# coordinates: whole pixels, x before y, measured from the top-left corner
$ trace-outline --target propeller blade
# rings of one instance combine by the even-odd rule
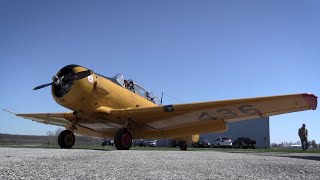
[[[52,82],[50,83],[44,84],[36,87],[34,88],[33,89],[33,90],[37,90],[51,85],[54,83]]]
[[[63,78],[62,81],[73,81],[82,79],[91,75],[92,74],[92,70],[87,70],[85,71],[79,72]]]

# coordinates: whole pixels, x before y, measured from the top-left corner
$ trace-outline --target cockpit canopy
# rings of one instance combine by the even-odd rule
[[[115,76],[114,77],[119,84],[124,87],[125,87],[124,81],[125,81],[124,77],[122,73],[119,73]]]
[[[127,80],[124,78],[123,74],[119,73],[114,77],[116,83],[125,88],[143,97],[156,104],[161,104],[158,98],[159,97],[153,96],[155,95],[151,92],[146,91],[143,87],[136,83],[132,80],[131,79]]]

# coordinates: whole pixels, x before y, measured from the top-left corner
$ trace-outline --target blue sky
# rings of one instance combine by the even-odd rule
[[[112,76],[120,72],[159,95],[163,92],[168,95],[164,98],[164,104],[218,100],[310,92],[320,96],[319,82],[320,32],[320,1],[295,1],[291,0],[275,1],[181,1],[33,1],[27,0],[23,1],[3,0],[0,3],[0,74],[2,78],[0,100],[0,107],[19,113],[62,112],[67,110],[55,103],[52,97],[50,88],[32,92],[33,87],[51,81],[51,77],[61,68],[68,64],[79,64],[107,76]],[[305,122],[309,131],[309,138],[320,142],[320,112],[315,110],[270,117],[271,142],[298,141],[297,129]],[[45,134],[51,130],[56,130],[55,126],[44,125],[19,118],[5,112],[0,111],[0,133],[25,134]]]

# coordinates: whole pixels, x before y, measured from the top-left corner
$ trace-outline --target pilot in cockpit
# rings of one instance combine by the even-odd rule
[[[128,81],[126,80],[124,80],[124,87],[127,88],[128,88]]]
[[[135,92],[134,88],[134,84],[132,80],[124,80],[124,84],[127,89],[133,92]]]

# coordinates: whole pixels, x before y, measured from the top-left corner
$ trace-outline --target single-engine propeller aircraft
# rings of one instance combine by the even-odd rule
[[[69,65],[62,68],[53,78],[52,82],[34,88],[34,90],[40,89],[48,86],[52,86],[52,96],[57,103],[73,111],[72,112],[54,113],[22,114],[15,114],[15,115],[41,123],[62,126],[67,128],[59,134],[58,143],[61,148],[72,148],[75,142],[75,133],[103,138],[108,138],[113,137],[115,146],[118,150],[128,150],[132,145],[132,139],[152,139],[161,138],[181,140],[180,149],[187,150],[187,142],[198,141],[200,133],[227,131],[227,122],[232,122],[293,112],[308,110],[315,110],[317,106],[317,96],[310,94],[298,94],[230,100],[206,102],[169,105],[165,105],[157,104],[156,98],[142,87],[133,81],[124,79],[123,75],[119,74],[112,78],[103,76],[79,65]]]

